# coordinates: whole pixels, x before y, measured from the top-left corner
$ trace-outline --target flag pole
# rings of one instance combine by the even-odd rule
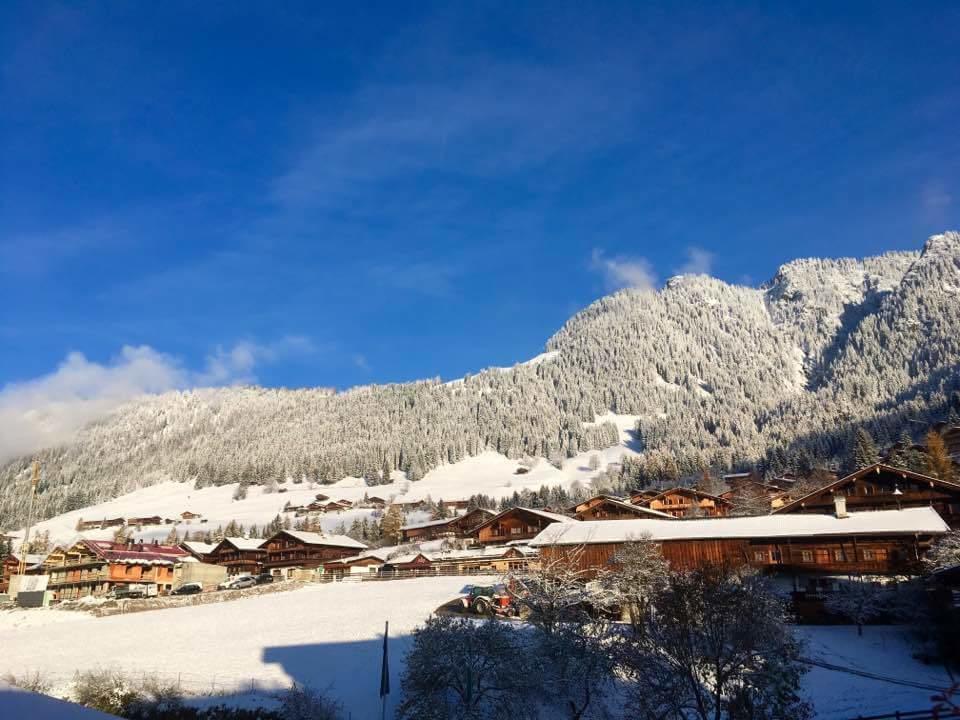
[[[385,620],[385,627],[383,641],[380,690],[381,704],[381,720],[385,720],[386,705],[387,697],[390,691],[388,652],[388,636],[389,622]]]

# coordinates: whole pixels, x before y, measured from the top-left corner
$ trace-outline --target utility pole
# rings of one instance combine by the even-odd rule
[[[30,495],[28,505],[27,523],[23,539],[20,550],[19,575],[24,576],[26,567],[26,557],[32,522],[33,505],[39,480],[39,463],[34,460],[33,467]]]

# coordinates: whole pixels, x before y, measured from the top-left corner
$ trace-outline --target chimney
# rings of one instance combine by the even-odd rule
[[[848,517],[846,502],[846,496],[842,494],[838,493],[833,496],[835,508],[835,514],[838,519],[843,519]]]

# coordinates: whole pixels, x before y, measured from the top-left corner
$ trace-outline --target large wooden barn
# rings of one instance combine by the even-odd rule
[[[500,544],[531,539],[549,525],[555,523],[561,523],[565,524],[578,522],[568,516],[541,510],[521,507],[516,507],[504,511],[489,519],[477,527],[474,531],[477,541],[481,544]]]
[[[803,574],[834,574],[841,575],[914,573],[931,542],[949,531],[948,526],[932,507],[852,513],[840,517],[824,514],[787,516],[769,515],[763,516],[675,521],[651,520],[598,521],[549,526],[529,544],[539,549],[544,564],[556,561],[568,562],[588,573],[610,567],[618,549],[628,543],[646,537],[657,543],[665,559],[676,569],[691,569],[707,566],[750,566],[761,570]]]
[[[321,567],[328,561],[355,555],[360,551],[368,548],[365,544],[344,535],[332,535],[292,530],[281,530],[263,542],[262,547],[267,551],[262,563],[263,570],[268,571],[275,575],[285,577],[290,576],[293,571],[300,569],[313,569]]]
[[[859,511],[929,507],[935,509],[952,529],[960,529],[960,484],[948,482],[900,468],[878,463],[857,471],[780,507],[774,511],[776,515],[834,513],[836,497],[844,497],[847,510],[853,512]]]

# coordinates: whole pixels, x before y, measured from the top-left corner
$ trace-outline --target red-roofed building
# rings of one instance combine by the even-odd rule
[[[84,539],[67,548],[56,547],[44,564],[50,577],[48,588],[57,594],[58,599],[69,599],[92,595],[104,595],[117,586],[132,584],[156,584],[159,595],[171,591],[174,580],[174,567],[189,555],[183,548],[152,543],[116,542]]]

